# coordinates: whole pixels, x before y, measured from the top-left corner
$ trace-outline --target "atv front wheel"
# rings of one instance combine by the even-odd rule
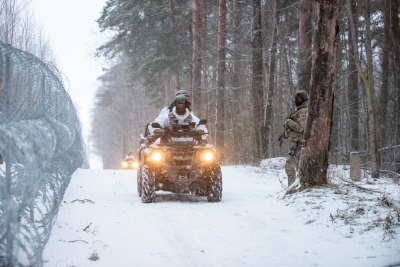
[[[216,166],[211,169],[210,174],[210,181],[207,198],[207,201],[215,203],[216,202],[220,202],[222,198],[222,175],[220,166]]]
[[[137,191],[140,198],[142,194],[141,189],[142,191],[142,188],[141,169],[142,169],[140,165],[139,166],[137,170]]]
[[[153,170],[147,165],[143,165],[141,168],[141,197],[142,203],[151,203],[155,202],[155,174]]]

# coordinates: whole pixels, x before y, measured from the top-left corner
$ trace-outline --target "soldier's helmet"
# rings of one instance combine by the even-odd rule
[[[180,94],[182,95],[176,95],[174,99],[174,103],[175,105],[178,104],[184,104],[188,105],[190,102],[189,103],[189,99],[186,95]]]
[[[188,92],[189,91],[184,90],[180,90],[176,92],[175,96],[183,95],[186,96],[188,101],[190,101],[190,96]]]
[[[191,111],[190,106],[191,105],[190,98],[190,93],[189,95],[188,91],[184,90],[180,90],[176,92],[175,97],[174,99],[168,107],[169,111],[171,112],[173,108],[176,104],[175,102],[175,98],[178,96],[182,96],[186,97],[187,100],[186,107],[187,108]]]
[[[301,105],[304,101],[308,100],[308,93],[304,90],[299,90],[295,92],[293,96],[296,106],[297,106]]]

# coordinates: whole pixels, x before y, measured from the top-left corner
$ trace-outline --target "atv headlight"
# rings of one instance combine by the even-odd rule
[[[162,158],[162,154],[159,152],[153,152],[151,155],[151,159],[156,162],[159,162]]]
[[[203,159],[206,161],[210,161],[214,158],[214,154],[210,152],[206,152],[205,154],[204,152]]]
[[[132,163],[132,167],[136,169],[138,166],[138,162],[136,161]]]
[[[125,160],[122,164],[123,169],[124,168],[127,168],[128,165],[126,161]]]
[[[214,160],[216,156],[214,151],[206,151],[200,154],[200,160],[203,162],[208,162]]]

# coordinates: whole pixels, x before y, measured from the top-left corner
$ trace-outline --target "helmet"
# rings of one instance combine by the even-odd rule
[[[176,92],[175,96],[183,95],[186,96],[188,101],[190,101],[190,96],[188,92],[189,91],[184,90],[180,90]]]
[[[300,106],[301,104],[307,100],[308,100],[308,93],[304,90],[299,90],[295,92],[293,96],[295,104],[297,105],[295,106]]]
[[[182,95],[176,95],[174,99],[174,102],[175,104],[180,102],[181,103],[185,103],[186,105],[189,101],[189,99],[186,95],[180,94]]]

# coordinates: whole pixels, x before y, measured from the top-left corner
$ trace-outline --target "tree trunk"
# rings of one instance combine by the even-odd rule
[[[208,67],[206,61],[206,53],[205,42],[201,42],[202,48],[202,69],[203,73],[202,78],[202,88],[204,93],[205,91],[205,96],[203,93],[202,96],[205,102],[204,104],[202,100],[203,105],[203,109],[202,116],[205,118],[210,118],[210,94],[208,76]],[[205,0],[201,0],[200,2],[202,13],[202,24],[201,28],[203,29],[207,29],[207,12],[203,12],[206,10],[206,5]],[[207,33],[206,31],[202,30],[202,40],[206,40]],[[211,127],[211,121],[208,122],[209,128],[209,132],[215,132]],[[211,136],[209,136],[209,141],[212,141]]]
[[[399,11],[399,4],[398,0],[391,0],[391,28],[393,40],[394,47],[395,61],[395,76],[396,78],[394,82],[394,90],[397,94],[397,99],[396,103],[397,107],[397,112],[396,121],[397,119],[396,128],[396,145],[398,146],[400,143],[400,111],[399,113],[400,107],[400,48],[400,34]],[[396,169],[397,173],[400,173],[400,150],[398,147],[396,150]]]
[[[349,41],[350,39],[349,48],[350,53],[348,67],[349,71],[348,92],[349,117],[350,119],[350,152],[359,151],[359,125],[358,121],[359,115],[359,102],[358,93],[359,87],[357,71],[357,67],[355,61],[354,55],[352,51],[354,51],[354,44],[357,43],[357,30],[355,33],[354,39],[351,33],[351,29],[349,26]],[[358,19],[356,11],[356,1],[352,1],[351,6],[353,17],[348,17],[349,21],[349,24],[351,24],[350,19],[353,19],[353,22],[356,26]]]
[[[233,7],[233,27],[232,48],[233,46],[232,55],[233,59],[232,90],[232,103],[231,101],[232,109],[231,124],[235,126],[235,131],[233,131],[233,144],[240,144],[242,141],[242,136],[243,128],[241,123],[237,123],[237,117],[240,113],[242,104],[241,97],[241,93],[242,91],[240,87],[241,64],[240,41],[240,28],[242,17],[242,13],[241,4],[240,0],[234,0]],[[234,159],[239,159],[241,158],[235,155]],[[240,159],[235,161],[240,164]]]
[[[339,31],[338,24],[339,0],[317,0],[317,18],[315,35],[314,54],[314,60],[310,92],[310,101],[308,109],[308,117],[305,125],[303,147],[300,158],[299,174],[301,185],[305,187],[326,184],[327,182],[328,156],[333,106],[333,95],[336,70],[336,59]]]
[[[274,98],[275,78],[276,73],[275,69],[276,65],[276,57],[278,38],[277,33],[279,25],[279,18],[280,0],[275,0],[274,19],[274,26],[272,43],[270,51],[270,60],[269,67],[270,65],[269,79],[268,90],[266,102],[265,107],[265,120],[264,124],[265,130],[265,147],[263,151],[263,154],[265,157],[269,150],[270,138],[270,133],[272,125],[272,120],[273,106],[272,102]]]
[[[333,98],[333,109],[331,133],[330,148],[334,147],[335,148],[340,147],[340,142],[343,132],[339,130],[340,128],[340,115],[342,112],[342,108],[340,104],[341,95],[339,79],[338,68],[336,68],[336,72],[335,77],[333,93],[334,97]],[[335,164],[339,164],[340,156],[334,151],[330,150],[330,157],[333,161],[329,161]],[[336,60],[336,66],[342,66],[342,62],[341,53],[337,53]],[[338,51],[342,51],[341,43],[339,42],[338,46]]]
[[[189,63],[188,70],[188,79],[187,83],[188,91],[191,96],[191,102],[193,102],[193,89],[192,91],[193,85],[193,64],[194,66],[193,58],[194,52],[192,52],[192,57],[190,61],[187,63]],[[192,47],[193,48],[194,41],[193,30],[193,26],[189,26],[188,29],[188,40],[190,44]],[[193,106],[192,104],[192,108],[193,110]]]
[[[380,118],[381,140],[381,147],[385,147],[388,142],[386,142],[386,130],[388,126],[387,123],[387,118],[388,118],[387,114],[388,92],[389,70],[389,56],[391,47],[390,32],[390,0],[384,0],[384,28],[383,32],[384,36],[383,35],[382,60],[381,65],[382,73],[382,77],[380,103]]]
[[[370,16],[371,11],[370,0],[365,0],[365,6],[366,30],[366,46],[368,69],[368,79],[369,83],[367,95],[368,104],[370,112],[369,121],[371,145],[371,159],[372,163],[371,170],[371,178],[379,178],[379,174],[381,167],[381,158],[379,148],[380,143],[379,136],[378,108],[375,90],[374,78],[373,61],[373,56],[371,40],[370,25],[371,21]]]
[[[170,24],[171,32],[173,35],[175,41],[175,22],[174,11],[174,7],[173,0],[169,0],[170,14]],[[179,91],[180,89],[180,76],[177,70],[174,73],[174,85],[175,91]],[[178,58],[176,54],[174,56],[177,62],[177,66],[179,65]],[[173,51],[176,53],[177,53],[177,51]],[[179,68],[175,68],[177,69]]]
[[[299,46],[298,79],[299,79],[298,86],[299,90],[304,90],[309,92],[310,82],[311,76],[312,60],[311,53],[312,31],[312,4],[311,0],[300,0],[299,13]]]
[[[372,55],[370,33],[370,19],[369,0],[365,0],[365,11],[366,35],[366,39],[367,69],[367,74],[363,71],[360,60],[358,54],[358,49],[356,44],[353,44],[354,48],[354,56],[357,68],[360,76],[363,82],[367,99],[368,110],[368,114],[369,122],[368,121],[370,139],[371,161],[371,178],[379,178],[380,162],[380,153],[378,149],[379,139],[378,134],[378,127],[377,114],[378,114],[376,97],[375,94],[374,81],[372,61]],[[352,35],[355,40],[355,29],[354,20],[350,19]],[[352,12],[351,7],[350,0],[347,0],[348,14],[349,12],[349,18],[352,18]]]
[[[202,48],[201,43],[201,17],[200,0],[192,0],[193,6],[193,67],[192,71],[193,75],[192,88],[192,106],[193,110],[199,118],[201,115],[201,107],[202,109],[201,102],[201,67],[202,63],[201,48]]]
[[[169,74],[166,78],[164,89],[164,106],[169,106],[169,105],[171,102],[170,96],[171,88],[170,89],[171,85],[171,78]]]
[[[216,113],[216,146],[219,156],[219,160],[222,161],[224,157],[224,111],[225,107],[224,103],[225,93],[225,61],[226,39],[226,0],[219,0],[219,14],[218,37],[218,52],[217,61],[218,59],[217,72],[218,77],[217,80],[217,90]]]
[[[296,91],[295,90],[292,79],[292,72],[290,68],[290,61],[286,48],[285,44],[281,35],[281,32],[279,23],[275,23],[275,25],[277,29],[277,40],[278,40],[280,44],[280,48],[281,62],[283,63],[286,79],[287,86],[292,94]],[[276,17],[273,18],[276,20]],[[290,43],[289,46],[290,48]]]
[[[252,90],[253,112],[254,121],[255,141],[256,146],[255,156],[256,160],[261,160],[263,155],[262,153],[263,143],[266,140],[262,140],[263,132],[263,117],[262,119],[263,111],[263,93],[262,70],[262,46],[261,23],[261,0],[252,0],[253,18],[253,24],[252,47]]]

